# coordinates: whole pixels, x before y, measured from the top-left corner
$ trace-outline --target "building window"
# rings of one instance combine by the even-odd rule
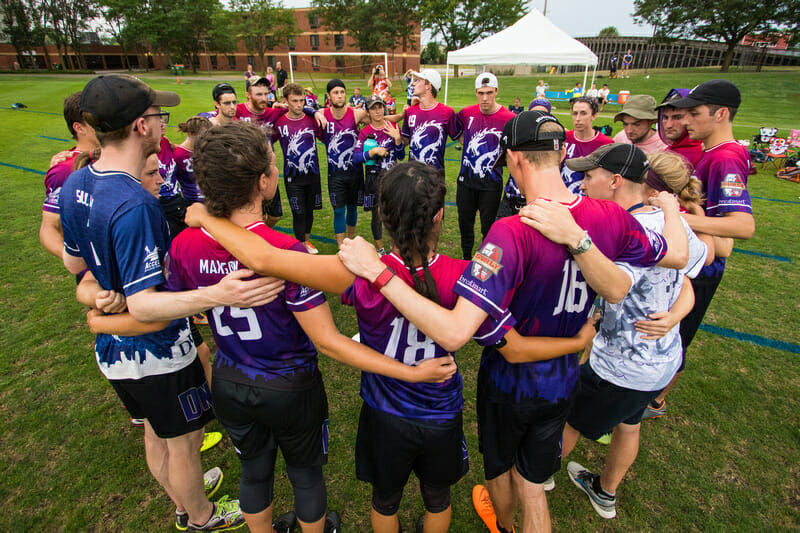
[[[335,47],[338,51],[344,48],[344,35],[342,34],[338,34],[334,36]]]
[[[319,49],[319,36],[317,35],[311,35],[310,38],[310,43],[312,50],[316,50]]]
[[[312,56],[311,60],[312,62],[312,67],[314,71],[319,71],[320,69],[320,56]]]
[[[268,57],[267,55],[267,60],[268,66],[272,67],[274,70],[276,67],[276,56],[270,55]]]
[[[218,59],[216,55],[212,55],[208,57],[210,57],[210,61],[211,67],[212,69],[217,70],[218,68]]]
[[[256,65],[255,60],[255,56],[253,55],[248,55],[247,58],[247,64],[252,65],[254,68],[255,70]]]
[[[289,50],[295,50],[296,44],[296,38],[295,36],[291,36],[287,38],[287,43]]]
[[[315,14],[308,14],[309,25],[311,29],[315,29],[319,27],[318,20],[318,16]]]
[[[227,58],[230,70],[236,70],[236,59],[234,55],[228,55]]]

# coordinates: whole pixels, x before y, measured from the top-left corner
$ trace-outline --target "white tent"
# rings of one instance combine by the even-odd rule
[[[590,49],[561,30],[537,10],[534,9],[511,26],[476,43],[456,51],[448,52],[445,94],[445,104],[447,100],[450,64],[475,65],[497,64],[510,65],[585,65],[584,87],[587,87],[586,82],[589,66],[594,67],[595,74],[598,58]]]

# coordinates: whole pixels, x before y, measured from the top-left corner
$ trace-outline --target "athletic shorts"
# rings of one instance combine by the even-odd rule
[[[442,488],[452,486],[469,471],[468,455],[463,432],[461,413],[448,424],[439,427],[428,424],[423,425],[398,416],[385,413],[363,403],[360,415],[356,447],[356,476],[359,480],[371,483],[380,495],[389,496],[403,489],[412,470],[422,482],[433,487]]]
[[[327,461],[328,445],[328,401],[320,374],[309,389],[294,391],[272,390],[213,377],[212,386],[215,403],[214,409],[217,417],[230,436],[240,457],[244,459],[256,458],[279,447],[287,464],[296,468],[325,465]]]
[[[108,380],[132,418],[146,418],[159,438],[173,438],[202,429],[206,423],[214,418],[211,396],[201,362],[196,358],[191,364],[176,372],[137,379]]]
[[[482,368],[479,372],[477,403],[479,447],[483,455],[485,479],[491,480],[508,471],[515,465],[522,477],[533,483],[542,483],[560,469],[562,434],[571,403],[571,399],[563,400],[555,403],[543,400],[535,401],[527,401],[523,404],[491,401],[488,397],[488,375]]]
[[[195,321],[191,318],[188,319],[190,330],[190,332],[195,346],[199,346],[205,342],[200,331],[198,327],[194,322]]]
[[[679,328],[682,344],[682,359],[678,372],[682,372],[685,367],[687,350],[698,330],[701,324],[705,314],[722,279],[722,273],[719,277],[706,276],[701,273],[695,278],[690,280],[695,294],[695,303],[692,309],[680,322]]]
[[[281,200],[280,191],[278,187],[276,187],[275,194],[272,200],[262,200],[262,215],[267,215],[271,217],[278,218],[282,217],[283,214]]]
[[[365,165],[365,177],[363,203],[364,211],[371,211],[376,208],[377,194],[379,178],[382,174],[382,169],[377,165]]]
[[[171,238],[175,238],[179,233],[188,227],[185,222],[186,209],[191,203],[179,194],[170,198],[159,198],[160,205],[168,223]]]
[[[360,166],[347,172],[329,173],[328,180],[328,188],[330,201],[333,209],[339,209],[348,206],[359,206],[363,205],[364,199],[364,183],[363,170]]]
[[[498,220],[507,217],[519,214],[520,209],[525,206],[524,198],[514,198],[507,196],[504,192],[498,207],[496,218]]]
[[[295,214],[302,214],[306,213],[306,205],[313,205],[313,210],[318,210],[322,209],[321,191],[321,185],[319,179],[316,182],[303,185],[285,183],[285,185],[291,211]]]
[[[580,368],[579,379],[574,396],[574,400],[567,419],[568,424],[581,433],[584,437],[595,440],[610,432],[620,423],[635,425],[639,423],[648,404],[660,394],[661,390],[651,391],[639,391],[618,386],[603,379],[595,373],[587,361]]]

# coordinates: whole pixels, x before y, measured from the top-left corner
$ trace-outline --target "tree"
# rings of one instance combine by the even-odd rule
[[[727,73],[733,58],[736,46],[747,34],[783,32],[797,32],[800,28],[800,0],[775,0],[771,2],[756,2],[744,0],[718,0],[711,2],[704,0],[635,0],[634,20],[638,23],[648,23],[656,27],[654,38],[696,38],[712,41],[723,41],[727,46],[721,70]]]
[[[267,51],[275,47],[286,43],[289,38],[295,36],[299,31],[293,11],[289,9],[284,9],[280,3],[274,5],[271,0],[235,0],[233,6],[236,18],[233,23],[234,33],[244,40],[247,50],[260,58],[262,70],[265,71],[267,66],[264,58]]]
[[[439,44],[434,41],[429,41],[423,51],[422,50],[420,61],[423,64],[441,64],[445,62],[446,58]]]
[[[439,37],[444,40],[447,50],[456,50],[472,44],[480,39],[504,29],[515,22],[522,16],[528,12],[528,2],[524,0],[495,0],[487,3],[482,0],[423,0],[419,5],[422,28],[431,31],[433,35]]]
[[[28,7],[22,0],[0,0],[0,8],[2,11],[2,25],[0,28],[0,36],[9,41],[14,47],[21,66],[25,66],[23,61],[24,57],[23,53],[34,47],[36,39],[33,26]]]
[[[615,26],[609,26],[602,29],[601,30],[598,35],[600,37],[617,37],[620,35],[619,32]]]
[[[50,22],[52,30],[51,34],[56,42],[57,47],[63,48],[64,56],[69,60],[67,52],[67,46],[71,47],[78,64],[72,66],[75,68],[87,69],[86,62],[83,53],[83,33],[88,27],[90,20],[98,15],[98,7],[93,0],[49,0],[44,2],[50,15]]]

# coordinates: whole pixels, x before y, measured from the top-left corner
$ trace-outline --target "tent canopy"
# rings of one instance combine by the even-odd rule
[[[576,65],[597,66],[598,58],[590,49],[561,30],[537,10],[534,9],[511,26],[476,43],[461,49],[447,53],[447,64],[477,65],[494,64],[551,65]]]

